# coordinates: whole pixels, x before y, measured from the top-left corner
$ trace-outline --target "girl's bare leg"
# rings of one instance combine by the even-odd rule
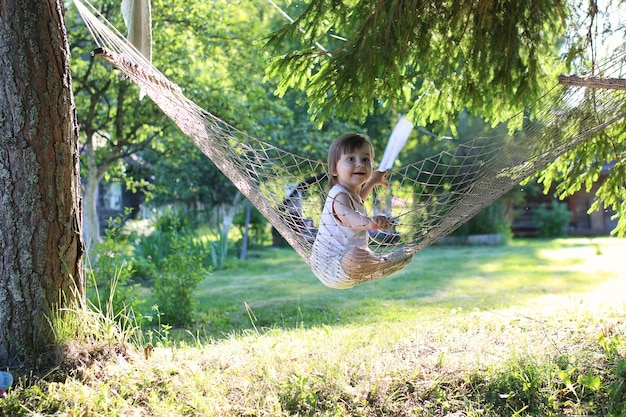
[[[413,255],[402,250],[394,252],[390,255],[382,256],[377,255],[370,250],[359,248],[354,248],[344,255],[341,262],[342,267],[349,276],[360,281],[368,281],[386,276],[401,269],[410,263]]]

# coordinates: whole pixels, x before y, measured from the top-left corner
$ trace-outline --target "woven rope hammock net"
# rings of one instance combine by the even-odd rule
[[[387,179],[392,185],[393,199],[378,196],[380,201],[392,201],[385,210],[394,220],[394,229],[383,233],[370,233],[370,249],[380,260],[375,270],[349,277],[320,272],[311,256],[324,202],[328,192],[325,163],[285,151],[234,128],[186,98],[181,89],[162,74],[146,59],[92,7],[75,0],[75,4],[98,46],[94,54],[118,69],[152,99],[257,208],[314,271],[320,280],[329,287],[346,288],[362,282],[385,277],[403,268],[415,253],[450,233],[525,179],[554,161],[561,155],[612,124],[623,119],[626,113],[626,95],[622,83],[614,81],[623,78],[624,49],[618,50],[610,59],[597,68],[598,80],[611,80],[611,85],[587,87],[588,83],[574,77],[571,83],[559,82],[529,109],[510,120],[507,126],[519,126],[516,130],[508,129],[495,129],[461,144],[453,151],[445,151],[390,172]]]

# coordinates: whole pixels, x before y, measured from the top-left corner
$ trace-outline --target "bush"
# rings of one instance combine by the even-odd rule
[[[465,237],[472,235],[495,234],[500,234],[502,238],[502,241],[505,241],[510,237],[511,233],[510,223],[506,220],[503,207],[501,203],[497,201],[479,212],[470,220],[457,229],[452,236]]]
[[[209,270],[204,267],[200,258],[192,249],[194,245],[192,238],[178,236],[172,241],[170,254],[159,262],[161,272],[154,282],[153,291],[163,318],[163,321],[171,325],[182,325],[190,323],[196,304],[194,294],[199,284],[205,277]]]
[[[220,260],[221,256],[216,257],[214,245],[197,236],[191,229],[191,221],[181,212],[168,212],[157,217],[154,222],[155,228],[151,233],[135,237],[133,242],[134,270],[135,278],[142,281],[152,281],[157,277],[161,262],[173,254],[173,242],[179,239],[186,239],[190,254],[197,258],[204,269],[219,268],[224,262],[217,263],[215,259]]]
[[[198,285],[210,270],[224,267],[228,253],[228,234],[226,230],[208,230],[208,237],[201,236],[193,230],[193,222],[181,211],[169,211],[155,218],[154,229],[150,234],[136,234],[132,240],[133,254],[133,269],[134,279],[143,281],[147,285],[152,285],[152,292],[157,302],[159,311],[165,323],[176,326],[190,324],[196,303],[193,295]]]
[[[533,216],[533,222],[537,225],[539,237],[553,238],[554,237],[561,237],[566,235],[568,230],[568,226],[571,218],[571,214],[566,204],[557,202],[556,200],[553,200],[549,208],[545,206],[541,206],[537,208]]]
[[[108,317],[117,317],[122,312],[130,310],[136,311],[142,301],[139,300],[138,283],[134,282],[134,263],[132,257],[126,254],[128,247],[128,237],[121,233],[121,222],[119,218],[110,222],[103,241],[95,246],[92,261],[86,269],[86,275],[91,275],[92,280],[87,280],[90,301],[95,305]]]

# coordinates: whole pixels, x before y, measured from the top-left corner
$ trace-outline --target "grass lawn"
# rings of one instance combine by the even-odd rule
[[[623,258],[626,254],[626,239],[575,238],[554,240],[514,240],[510,245],[492,248],[435,246],[420,252],[410,266],[393,277],[347,290],[326,289],[292,250],[272,249],[253,253],[254,259],[211,274],[198,289],[199,311],[193,338],[175,341],[176,333],[155,335],[152,355],[145,356],[141,346],[124,346],[105,323],[105,332],[92,323],[90,336],[64,342],[68,367],[51,372],[41,379],[23,377],[0,403],[0,415],[125,416],[472,416],[626,416],[626,273]]]
[[[311,272],[306,264],[290,249],[270,249],[259,252],[253,252],[249,261],[235,264],[232,268],[212,273],[201,285],[197,294],[203,332],[207,335],[214,337],[245,329],[265,327],[294,328],[327,325],[343,325],[401,321],[408,317],[444,316],[453,311],[486,311],[507,308],[514,306],[523,307],[543,296],[552,295],[574,296],[587,293],[602,284],[621,276],[626,277],[626,268],[621,265],[620,253],[626,254],[626,240],[577,238],[550,240],[529,239],[513,240],[509,245],[496,247],[468,246],[434,246],[419,252],[410,266],[403,271],[387,279],[364,284],[348,290],[337,290],[324,287]]]

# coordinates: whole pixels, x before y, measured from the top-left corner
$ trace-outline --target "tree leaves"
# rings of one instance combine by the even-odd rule
[[[277,51],[287,46],[286,42],[301,35],[301,47],[276,57],[269,67],[268,75],[279,80],[279,94],[290,88],[304,89],[311,103],[312,115],[319,120],[337,116],[362,119],[373,111],[372,100],[379,99],[392,106],[406,100],[406,85],[413,85],[412,100],[420,105],[412,111],[416,124],[425,124],[426,120],[445,119],[465,108],[492,121],[498,121],[518,110],[537,96],[557,62],[557,40],[565,28],[565,7],[563,1],[461,1],[405,1],[399,0],[346,2],[335,0],[315,0],[294,23],[275,33],[267,45]],[[346,40],[340,41],[330,36],[337,32]],[[315,48],[315,43],[327,45],[326,51]]]

